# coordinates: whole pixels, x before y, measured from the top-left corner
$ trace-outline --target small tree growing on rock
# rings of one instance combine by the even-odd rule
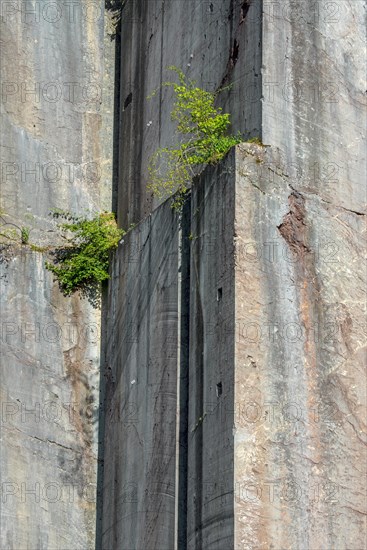
[[[230,122],[230,117],[229,113],[223,114],[221,108],[216,108],[214,104],[217,96],[224,88],[216,92],[210,92],[197,87],[195,81],[189,80],[181,70],[174,66],[167,67],[178,75],[178,82],[164,82],[162,86],[172,87],[175,95],[174,106],[171,116],[172,121],[177,122],[177,133],[182,136],[180,143],[176,146],[161,148],[156,151],[150,159],[149,168],[150,179],[148,186],[157,197],[166,197],[176,192],[172,207],[179,208],[182,204],[193,177],[200,172],[208,164],[214,164],[220,161],[227,153],[231,147],[242,141],[242,134],[231,135],[227,133]],[[156,89],[150,97],[158,93]]]
[[[64,247],[59,247],[52,253],[54,257],[53,263],[46,261],[46,266],[56,277],[64,294],[69,295],[79,290],[90,298],[98,299],[100,295],[101,283],[109,278],[109,255],[112,250],[116,249],[120,240],[125,233],[125,231],[117,227],[114,214],[106,212],[100,213],[91,218],[72,216],[69,212],[58,211],[53,213],[53,217],[67,220],[59,224],[59,226],[67,243]]]

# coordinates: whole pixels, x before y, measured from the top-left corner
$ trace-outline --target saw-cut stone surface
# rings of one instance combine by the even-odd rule
[[[365,423],[366,404],[364,298],[366,274],[360,259],[363,250],[364,216],[343,210],[349,233],[340,222],[340,211],[316,197],[295,190],[296,181],[272,168],[279,165],[279,150],[252,144],[238,145],[219,166],[206,169],[194,183],[179,227],[167,201],[124,237],[113,261],[113,275],[106,310],[109,316],[106,333],[105,454],[102,547],[119,544],[124,536],[139,548],[148,547],[150,541],[167,550],[175,537],[189,549],[349,548],[362,549],[365,536],[365,478],[362,471],[366,456]]]

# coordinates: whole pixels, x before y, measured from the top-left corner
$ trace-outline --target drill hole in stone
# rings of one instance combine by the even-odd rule
[[[222,287],[221,287],[217,289],[217,300],[218,302],[222,300],[222,296],[223,292],[222,291]]]
[[[127,107],[131,104],[132,100],[132,94],[130,91],[130,93],[126,98],[124,104],[124,109],[125,111]]]
[[[222,384],[220,381],[216,386],[216,394],[218,398],[221,396],[223,391]]]

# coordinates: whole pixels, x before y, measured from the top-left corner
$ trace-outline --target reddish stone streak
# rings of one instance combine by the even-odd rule
[[[288,244],[291,249],[299,258],[302,262],[306,253],[311,253],[310,249],[306,243],[306,233],[305,214],[306,216],[304,201],[302,195],[293,191],[289,198],[290,211],[283,217],[283,223],[278,226],[278,228],[282,236]]]
[[[314,255],[309,245],[307,218],[304,197],[294,190],[288,198],[290,210],[284,217],[282,224],[277,227],[291,250],[296,256],[297,260],[294,264],[295,275],[297,279],[297,287],[299,291],[299,306],[302,322],[305,329],[306,337],[304,345],[304,363],[307,380],[307,394],[308,410],[312,410],[317,402],[321,392],[318,386],[318,371],[319,351],[314,336],[313,328],[319,326],[320,320],[318,313],[321,309],[320,298],[320,291],[314,265]],[[312,459],[316,462],[320,462],[322,450],[320,444],[321,437],[317,425],[310,426],[309,437],[314,449]]]

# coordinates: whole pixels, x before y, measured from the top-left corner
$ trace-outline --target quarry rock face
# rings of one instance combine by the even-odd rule
[[[1,549],[198,549],[222,550],[335,549],[361,550],[366,540],[366,492],[364,470],[366,458],[366,343],[365,304],[366,271],[362,259],[365,240],[364,88],[363,53],[365,7],[362,0],[277,3],[253,0],[87,2],[1,2],[1,239],[0,262],[1,306]],[[147,190],[149,158],[156,149],[176,143],[171,91],[161,83],[175,78],[166,66],[177,65],[203,88],[214,91],[232,84],[216,100],[231,116],[232,130],[256,141],[235,146],[221,162],[196,176],[182,212],[173,211],[169,200],[159,200]],[[103,291],[102,314],[78,294],[64,297],[44,262],[62,240],[49,211],[57,207],[78,214],[111,208],[111,199],[120,227],[130,228],[111,257],[111,280]],[[21,245],[21,228],[30,229],[29,243]],[[112,16],[121,8],[121,29]]]
[[[120,162],[118,204],[119,221],[125,225],[149,214],[124,240],[114,257],[108,298],[105,365],[111,372],[106,379],[104,480],[100,547],[173,547],[198,549],[363,548],[366,534],[365,480],[361,470],[366,458],[365,300],[366,270],[361,261],[365,231],[364,104],[362,66],[364,7],[362,2],[340,2],[274,4],[254,2],[193,2],[190,9],[174,2],[127,3],[122,12],[122,53]],[[172,98],[165,88],[151,103],[142,99],[170,76],[165,66],[172,64],[183,68],[205,88],[215,89],[232,80],[235,86],[217,100],[230,113],[234,128],[248,137],[259,137],[258,144],[239,144],[218,167],[209,167],[195,179],[175,235],[169,201],[161,204],[146,193],[147,163],[155,147],[172,144],[173,128],[169,115]],[[128,342],[129,331],[122,320],[126,315],[133,323],[136,338]],[[162,415],[162,437],[157,437],[158,407]],[[172,439],[176,421],[176,448]],[[136,260],[128,262],[133,249]],[[212,86],[205,86],[209,73]]]
[[[365,417],[366,397],[364,376],[365,348],[364,302],[365,270],[360,261],[363,248],[364,217],[321,201],[319,197],[296,191],[298,181],[281,173],[275,175],[271,167],[279,162],[276,151],[266,147],[253,159],[246,159],[239,146],[236,168],[237,175],[235,229],[236,255],[235,282],[235,394],[234,398],[235,544],[235,548],[363,548],[365,533],[365,490],[359,467],[365,458]],[[348,225],[340,223],[344,216],[348,216]]]
[[[98,541],[102,548],[172,548],[174,544],[175,506],[177,376],[178,338],[178,318],[177,301],[179,282],[179,242],[178,219],[169,206],[156,211],[125,237],[120,245],[123,254],[116,254],[111,271],[111,290],[106,307],[108,314],[105,337],[106,341],[105,362],[102,366],[105,381],[104,458],[102,541]]]
[[[64,548],[71,547],[83,549],[94,545],[96,487],[96,460],[99,372],[99,340],[100,324],[92,307],[81,302],[79,297],[64,298],[52,280],[52,275],[44,269],[44,256],[39,253],[16,249],[13,256],[2,269],[2,309],[1,402],[2,406],[1,443],[2,525],[1,534],[2,548]]]
[[[179,233],[168,201],[126,236],[114,259],[108,310],[106,367],[105,469],[101,547],[130,547],[125,537],[139,547],[171,547],[175,537],[187,548],[363,548],[365,500],[360,468],[365,456],[364,421],[365,406],[363,310],[364,269],[358,262],[363,246],[363,216],[356,216],[354,239],[345,241],[334,212],[296,191],[287,175],[274,173],[271,167],[279,161],[278,153],[270,147],[241,144],[216,168],[207,169],[196,181],[182,217]],[[333,241],[324,241],[318,233],[318,226],[333,233]],[[343,295],[351,283],[350,298],[339,304],[334,296]],[[348,276],[350,264],[356,265],[353,276]],[[149,294],[141,291],[147,285]]]
[[[112,105],[107,105],[112,83],[108,79],[109,66],[104,64],[104,39],[107,50],[112,48],[110,38],[104,36],[104,2],[92,3],[83,0],[77,4],[60,2],[2,2],[1,7],[1,152],[1,315],[1,549],[29,548],[38,549],[94,548],[95,528],[99,387],[100,312],[78,296],[64,297],[45,264],[49,250],[63,242],[49,213],[52,208],[67,210],[78,215],[110,207],[111,183],[111,158],[104,157],[105,148],[112,150]],[[22,226],[30,230],[28,245],[20,245]],[[12,239],[2,237],[11,230]]]

